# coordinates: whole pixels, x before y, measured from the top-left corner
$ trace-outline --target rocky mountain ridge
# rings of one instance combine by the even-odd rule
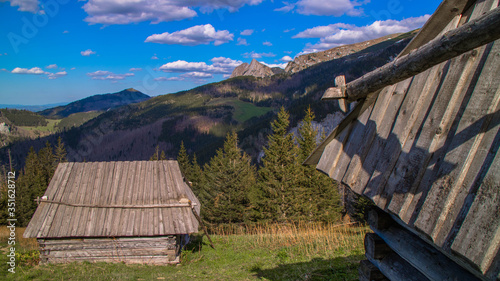
[[[230,78],[241,76],[250,76],[263,78],[264,77],[269,77],[276,74],[285,72],[284,70],[278,67],[274,67],[272,68],[263,64],[254,59],[253,58],[250,64],[244,63],[235,68],[231,74]]]

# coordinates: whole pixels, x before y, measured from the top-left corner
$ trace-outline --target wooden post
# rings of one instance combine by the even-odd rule
[[[500,6],[481,16],[432,40],[418,49],[398,58],[391,62],[347,84],[345,92],[338,88],[328,89],[322,99],[331,99],[346,98],[350,101],[366,98],[369,94],[388,86],[404,80],[438,64],[476,48],[494,41],[500,38]]]
[[[215,249],[215,248],[212,241],[204,224],[201,218],[197,213],[192,204],[191,207],[193,213],[198,221],[202,227],[203,230],[209,241],[212,248]],[[190,203],[191,205],[191,200]]]

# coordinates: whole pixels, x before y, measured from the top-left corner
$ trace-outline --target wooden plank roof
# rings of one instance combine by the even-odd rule
[[[177,162],[173,161],[136,161],[132,162],[114,162],[60,163],[45,193],[46,199],[40,203],[24,234],[28,238],[98,237],[152,236],[193,233],[198,231],[198,222],[192,212],[190,205],[181,198],[190,199],[199,214],[200,208],[200,203],[189,187],[184,181]]]
[[[437,65],[401,82],[384,88],[359,102],[357,106],[309,158],[308,162],[350,188],[355,192],[371,199],[378,207],[390,213],[409,229],[470,269],[476,270],[488,280],[497,280],[500,270],[500,158],[498,151],[500,142],[500,39]],[[499,6],[498,0],[464,1],[454,0],[443,3],[426,25],[410,44],[415,49],[437,35],[431,25],[440,26],[440,34],[464,24]],[[452,17],[447,7],[462,6]]]

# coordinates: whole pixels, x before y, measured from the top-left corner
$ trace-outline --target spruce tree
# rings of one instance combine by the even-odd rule
[[[301,203],[299,213],[297,217],[301,220],[313,221],[335,221],[340,219],[340,214],[341,210],[340,203],[340,198],[337,187],[333,180],[326,175],[316,170],[314,166],[301,166],[302,174],[299,186],[298,199]],[[298,142],[300,146],[300,158],[301,162],[305,161],[316,147],[317,130],[313,129],[312,122],[314,119],[314,113],[308,108],[305,116],[298,129]]]
[[[55,168],[57,168],[57,165],[60,163],[66,162],[67,160],[67,154],[66,150],[62,141],[62,139],[59,135],[57,142],[57,147],[56,145],[54,155],[55,161]]]
[[[204,188],[209,197],[204,207],[204,215],[207,220],[213,223],[239,223],[244,222],[249,204],[248,193],[250,188],[255,182],[255,168],[250,164],[251,158],[238,147],[238,136],[235,132],[227,135],[223,148],[219,149],[214,157],[204,166],[205,183]]]
[[[272,221],[279,221],[292,220],[296,214],[297,205],[296,194],[297,188],[300,178],[300,168],[298,158],[298,148],[293,138],[293,135],[287,133],[289,125],[289,113],[282,107],[279,112],[276,120],[271,123],[272,133],[268,138],[268,143],[264,150],[264,156],[262,159],[262,166],[259,171],[259,179],[257,188],[252,192],[253,206],[255,208],[254,219]]]
[[[188,155],[185,147],[183,141],[181,141],[181,143],[179,151],[177,158],[177,161],[179,165],[180,169],[184,176],[187,180],[191,180],[189,178],[190,164],[189,157]]]

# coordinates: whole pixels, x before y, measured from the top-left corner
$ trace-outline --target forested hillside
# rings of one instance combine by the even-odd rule
[[[85,161],[138,160],[149,159],[158,145],[168,158],[175,158],[182,140],[189,154],[196,153],[200,163],[207,163],[222,144],[227,133],[233,131],[238,131],[241,147],[251,158],[253,163],[257,163],[263,152],[262,148],[266,143],[266,136],[271,132],[269,124],[282,105],[289,112],[291,127],[295,127],[298,121],[303,119],[305,110],[310,106],[316,115],[315,121],[322,121],[329,115],[339,111],[337,102],[321,102],[320,98],[325,90],[333,85],[333,77],[343,74],[350,81],[390,61],[406,46],[410,38],[390,42],[384,42],[366,49],[361,53],[356,53],[337,59],[321,63],[291,75],[284,73],[264,78],[246,77],[236,77],[219,82],[201,86],[188,91],[158,96],[139,103],[131,104],[109,110],[81,126],[43,138],[15,143],[10,146],[15,166],[22,167],[26,156],[31,146],[38,150],[48,141],[54,145],[59,135],[67,146],[69,161]],[[0,155],[3,164],[7,161],[6,149],[1,149]],[[329,133],[327,128],[324,133]]]

